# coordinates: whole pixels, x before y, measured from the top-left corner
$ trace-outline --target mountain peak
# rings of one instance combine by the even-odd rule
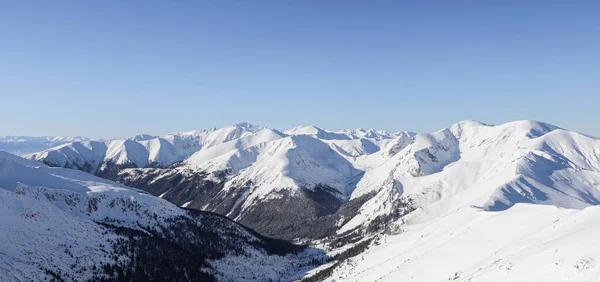
[[[134,141],[145,141],[156,138],[157,137],[152,135],[146,134],[139,134],[133,137],[127,138]]]
[[[233,125],[236,126],[244,128],[248,128],[257,127],[256,125],[251,124],[247,122],[240,122]]]
[[[246,131],[250,132],[255,133],[261,130],[265,129],[265,127],[260,125],[257,125],[245,122],[241,122],[233,125],[234,128],[238,128],[242,130],[242,131]]]
[[[491,125],[473,120],[463,120],[443,129],[450,129],[457,138],[461,138],[461,136],[473,136],[477,135],[481,137],[485,134],[480,131],[485,131],[489,134],[496,135],[504,135],[509,134],[517,136],[524,136],[531,139],[541,136],[556,129],[560,129],[559,127],[546,123],[533,120],[519,120],[497,125]]]

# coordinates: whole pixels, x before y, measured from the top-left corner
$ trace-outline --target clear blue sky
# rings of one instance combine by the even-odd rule
[[[493,124],[520,119],[533,119],[600,136],[600,1],[334,1],[330,0],[226,1],[181,0],[177,1],[79,1],[10,1],[0,1],[0,135],[85,135],[93,137],[120,137],[143,133],[154,134],[222,126],[243,121],[279,128],[310,124],[332,129],[356,127],[423,132],[437,130],[460,120],[471,119]]]

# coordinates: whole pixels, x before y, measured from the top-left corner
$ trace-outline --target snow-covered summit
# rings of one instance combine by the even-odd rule
[[[403,203],[408,203],[410,212],[401,217],[389,216],[394,235],[379,235],[367,251],[340,264],[326,281],[565,281],[592,281],[600,275],[600,250],[593,242],[598,231],[600,196],[600,139],[535,121],[517,121],[495,126],[472,121],[462,121],[437,132],[415,137],[414,143],[406,145],[374,169],[367,171],[359,183],[353,197],[376,191],[374,196],[362,206],[358,214],[341,228],[339,232],[346,232],[391,214],[399,207],[389,193],[393,190]],[[431,173],[421,167],[431,168],[430,164],[435,164],[437,169]],[[413,174],[406,168],[414,168],[423,173]],[[452,162],[443,160],[452,155]]]
[[[329,140],[348,140],[353,138],[342,132],[334,132],[314,126],[299,126],[285,132],[286,134],[291,135],[311,135],[316,137],[320,139]]]
[[[284,132],[248,124],[239,124],[217,129],[167,135],[144,141],[117,140],[101,143],[93,141],[67,144],[28,157],[50,165],[75,168],[97,173],[109,171],[108,177],[150,189],[179,204],[243,217],[246,212],[257,213],[256,206],[270,199],[281,198],[282,193],[290,193],[302,198],[308,197],[305,202],[324,201],[318,204],[331,212],[346,202],[369,197],[352,218],[343,224],[343,231],[366,224],[380,216],[394,212],[393,202],[400,198],[407,199],[429,211],[430,217],[439,216],[450,209],[466,205],[476,206],[484,210],[502,210],[519,203],[536,203],[571,208],[580,208],[597,203],[600,199],[597,187],[600,163],[597,139],[541,122],[524,120],[494,126],[466,119],[435,132],[415,134],[408,132],[389,135],[377,131],[360,129],[335,132],[312,126],[302,126]],[[188,193],[190,186],[207,188],[210,192]],[[204,200],[198,201],[200,197],[212,199],[210,203]]]
[[[240,123],[220,128],[167,134],[162,136],[154,136],[146,134],[141,134],[130,138],[105,141],[80,140],[28,155],[27,158],[37,160],[55,166],[77,168],[94,173],[110,171],[115,167],[128,167],[167,166],[177,162],[184,161],[190,163],[201,162],[208,158],[225,154],[237,149],[243,149],[257,144],[271,141],[291,135],[310,135],[336,145],[350,155],[354,156],[372,153],[378,150],[392,138],[373,133],[372,139],[368,132],[361,137],[357,139],[344,133],[335,133],[312,126],[306,127],[300,127],[284,132],[247,123]]]
[[[185,159],[201,149],[206,149],[234,140],[252,135],[260,131],[262,127],[244,123],[217,129],[168,134],[159,137],[143,134],[125,139],[117,139],[103,142],[95,141],[82,141],[69,143],[37,153],[28,155],[27,158],[34,159],[55,166],[79,168],[89,172],[95,173],[109,171],[116,166],[135,167],[158,166],[166,166]]]
[[[331,237],[371,236],[383,230],[410,232],[393,241],[398,250],[405,250],[403,240],[408,240],[422,260],[377,248],[368,254],[373,264],[353,265],[350,261],[334,272],[337,277],[360,280],[373,278],[394,281],[394,269],[405,264],[416,267],[406,271],[426,281],[439,280],[437,274],[416,271],[435,259],[428,251],[439,254],[446,250],[444,246],[418,242],[423,234],[437,234],[434,243],[446,240],[466,240],[490,229],[486,220],[506,225],[512,222],[526,222],[518,217],[518,211],[530,211],[532,221],[538,213],[546,223],[574,213],[573,222],[577,222],[600,203],[600,139],[536,121],[524,120],[495,125],[466,120],[430,133],[401,132],[397,134],[361,129],[334,132],[312,126],[305,126],[283,131],[244,124],[209,130],[167,135],[143,141],[123,140],[78,142],[64,145],[29,157],[47,164],[81,169],[92,168],[114,168],[110,178],[142,189],[182,206],[224,214],[272,236],[294,239],[321,239]],[[455,271],[444,276],[478,278],[478,271],[470,266],[476,265],[491,275],[497,275],[487,258],[494,255],[484,251],[472,260],[450,264]],[[597,258],[595,253],[589,256],[563,256],[559,258],[586,271]],[[504,260],[510,256],[510,244],[499,236],[491,235]],[[510,237],[526,242],[535,241],[527,229],[511,229]],[[511,262],[529,258],[520,252],[528,247],[518,242],[518,255]],[[454,228],[444,220],[460,226],[472,224],[478,232]],[[580,275],[561,268],[559,274]],[[450,235],[436,232],[437,228],[448,231]],[[548,235],[564,236],[549,230]],[[568,225],[555,225],[563,231]],[[383,271],[383,277],[375,275],[376,271]],[[406,259],[415,259],[416,264],[408,263]],[[14,166],[7,166],[7,171],[15,170]],[[487,250],[483,243],[480,250]]]
[[[389,199],[384,195],[390,189],[398,192],[405,198],[410,198],[428,214],[427,218],[439,216],[450,210],[464,206],[476,206],[485,210],[504,210],[518,203],[533,203],[551,205],[568,208],[582,208],[600,203],[600,140],[544,123],[532,121],[517,121],[495,126],[472,121],[462,121],[434,133],[418,134],[409,142],[403,142],[390,154],[388,149],[359,160],[369,164],[362,167],[370,167],[358,183],[351,198],[356,198],[369,193],[384,193],[379,197],[375,197],[363,207],[364,217],[360,214],[346,229],[373,218],[390,211],[379,207]]]

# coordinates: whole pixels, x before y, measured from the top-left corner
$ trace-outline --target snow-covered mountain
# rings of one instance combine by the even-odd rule
[[[406,132],[392,134],[382,131],[356,129],[334,132],[312,126],[304,126],[282,131],[245,124],[216,129],[175,134],[159,137],[147,136],[101,143],[72,143],[27,156],[50,165],[77,168],[144,190],[180,206],[219,213],[268,235],[289,239],[305,239],[331,250],[334,262],[314,271],[307,281],[324,279],[356,281],[426,281],[455,280],[463,281],[564,280],[586,281],[600,274],[596,265],[600,255],[597,249],[584,247],[592,243],[596,229],[585,227],[600,219],[594,214],[600,201],[600,140],[592,137],[537,121],[517,121],[495,126],[473,121],[462,121],[435,132],[417,134]],[[185,150],[173,140],[184,140]],[[460,259],[441,262],[452,255]],[[441,271],[431,271],[432,266]]]
[[[406,132],[392,134],[382,131],[356,129],[333,132],[309,125],[282,131],[244,124],[218,129],[171,135],[141,141],[115,140],[98,149],[83,143],[71,143],[27,157],[50,165],[79,168],[147,191],[182,206],[224,214],[269,235],[285,238],[319,238],[336,234],[377,230],[412,210],[440,206],[429,213],[432,219],[466,203],[488,211],[505,210],[517,203],[537,203],[569,208],[581,208],[599,203],[600,195],[598,189],[600,165],[597,139],[537,121],[518,121],[495,126],[472,121],[462,121],[436,132],[417,134]],[[175,147],[171,140],[179,140],[190,135],[184,154],[180,149],[158,150]]]
[[[252,281],[287,280],[298,271],[310,266],[310,262],[302,259],[302,255],[295,255],[304,248],[286,242],[263,237],[252,231],[221,216],[202,212],[184,210],[166,201],[136,189],[131,188],[75,170],[48,167],[39,163],[23,159],[5,152],[0,152],[0,238],[0,281],[41,281],[45,280],[104,281],[211,281],[215,279],[222,281]]]
[[[247,124],[240,124],[218,129],[177,133],[157,137],[144,134],[125,139],[118,139],[107,141],[91,141],[73,142],[34,154],[28,156],[28,158],[39,160],[53,166],[57,166],[75,168],[100,175],[106,175],[125,167],[142,167],[165,166],[180,161],[202,149],[207,149],[225,142],[239,139],[263,130],[264,128]]]
[[[582,282],[597,281],[600,276],[600,246],[596,243],[600,228],[600,206],[593,206],[582,209],[565,209],[551,205],[529,204],[520,203],[504,211],[492,212],[466,205],[433,219],[424,211],[419,210],[404,217],[399,234],[382,234],[367,242],[370,246],[359,255],[325,265],[314,271],[315,281],[523,281],[578,281]]]
[[[434,133],[419,135],[391,158],[373,156],[365,158],[374,169],[367,171],[357,185],[351,199],[370,193],[376,195],[364,203],[357,214],[340,228],[339,234],[374,224],[385,225],[385,231],[362,242],[370,246],[360,255],[325,266],[313,276],[332,281],[593,281],[600,276],[600,248],[596,247],[595,238],[599,231],[600,177],[600,140],[539,122],[521,121],[492,126],[466,120]],[[408,209],[395,214],[388,212],[399,207]],[[398,191],[395,197],[390,197],[390,191]],[[398,201],[409,205],[397,205]]]
[[[567,208],[582,208],[600,203],[600,140],[543,123],[530,121],[518,121],[496,126],[487,125],[472,121],[464,121],[434,133],[416,135],[412,142],[391,157],[377,156],[368,156],[358,162],[371,162],[371,167],[360,180],[351,197],[356,198],[369,193],[384,194],[375,197],[363,206],[362,215],[357,217],[343,229],[351,228],[383,213],[388,213],[381,206],[390,205],[386,189],[394,190],[418,207],[435,208],[428,213],[433,217],[462,206],[466,203],[488,211],[498,211],[505,210],[517,203],[532,203],[552,205]]]
[[[382,131],[347,130],[339,132],[333,132],[315,127],[299,127],[285,132],[245,123],[241,123],[227,127],[168,134],[163,136],[154,136],[143,134],[128,138],[103,141],[77,140],[49,149],[30,154],[26,158],[42,161],[50,165],[74,168],[102,175],[127,167],[141,168],[146,167],[164,167],[183,160],[189,163],[200,163],[226,154],[236,150],[241,150],[256,145],[291,136],[312,136],[331,145],[344,155],[354,157],[375,152],[393,140],[396,135],[391,135]],[[412,133],[401,132],[397,134],[411,135]]]
[[[74,137],[39,137],[17,136],[6,136],[4,137],[0,137],[0,151],[6,151],[13,154],[24,155],[44,150],[68,143],[86,141],[90,140],[89,138],[80,136]]]
[[[140,135],[126,139],[102,142],[92,141],[70,143],[26,156],[30,159],[40,161],[48,165],[79,169],[103,177],[143,189],[185,207],[217,212],[235,218],[269,235],[282,237],[282,230],[295,229],[306,221],[334,213],[350,197],[356,181],[364,172],[352,164],[357,157],[374,153],[391,143],[410,138],[414,134],[406,132],[391,134],[381,131],[350,130],[333,132],[315,127],[299,127],[285,132],[243,123],[222,128],[171,134],[159,137]],[[283,212],[298,218],[282,225],[276,223],[286,217],[273,217],[272,222],[263,220],[261,214],[272,213],[273,201],[283,201],[289,208]],[[288,239],[308,235],[310,231],[305,234],[290,233],[283,237]]]

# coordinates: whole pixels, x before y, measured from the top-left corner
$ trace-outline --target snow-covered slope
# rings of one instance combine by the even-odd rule
[[[289,135],[307,135],[312,136],[329,144],[339,153],[345,156],[354,157],[371,154],[376,152],[394,140],[397,136],[413,136],[415,133],[407,132],[399,132],[395,134],[391,134],[386,131],[369,129],[368,131],[361,128],[357,129],[348,129],[336,132],[331,131],[313,126],[300,126],[284,132]]]
[[[91,139],[84,137],[48,137],[50,136],[42,137],[14,136],[6,136],[4,137],[0,137],[0,151],[6,151],[10,153],[20,155],[24,155],[44,150],[64,144],[75,142],[86,141]]]
[[[339,264],[326,281],[502,281],[597,281],[600,276],[600,246],[596,243],[600,228],[600,207],[594,206],[579,210],[559,208],[555,206],[527,204],[518,204],[505,211],[499,212],[491,212],[465,206],[435,219],[421,223],[412,223],[413,219],[409,216],[405,219],[407,223],[403,225],[403,233],[396,235],[380,235],[371,245],[368,250]],[[420,222],[418,215],[414,215],[415,221]]]
[[[183,160],[199,150],[206,149],[231,141],[257,134],[262,131],[263,127],[240,123],[232,126],[216,129],[169,134],[158,137],[143,134],[127,139],[120,139],[103,142],[92,141],[76,142],[70,143],[26,156],[26,158],[40,161],[52,166],[75,168],[103,176],[110,175],[119,169],[129,167],[166,166]]]
[[[282,279],[309,265],[293,254],[301,249],[291,244],[263,237],[225,218],[216,215],[184,210],[166,201],[141,191],[123,186],[80,171],[50,167],[0,151],[0,238],[0,281],[40,281],[48,279],[84,281],[104,279],[137,280],[209,281],[216,278],[223,281],[262,281]]]
[[[516,203],[537,203],[569,208],[581,208],[600,203],[600,140],[538,122],[528,121],[519,121],[496,126],[492,126],[470,121],[464,121],[432,134],[420,134],[408,145],[389,158],[376,158],[381,163],[364,174],[350,198],[355,198],[370,193],[382,193],[373,198],[362,207],[360,212],[343,230],[351,229],[382,214],[391,213],[388,194],[390,189],[397,191],[403,198],[412,200],[416,206],[431,209],[429,214],[433,217],[466,204],[493,211],[504,210]],[[377,154],[385,154],[384,150]]]
[[[600,248],[596,248],[595,238],[598,233],[600,194],[600,140],[540,122],[518,121],[496,126],[487,125],[472,121],[464,121],[434,133],[420,134],[391,157],[371,156],[363,162],[372,162],[373,169],[367,170],[357,185],[351,198],[358,198],[367,194],[374,195],[362,205],[355,216],[341,227],[337,234],[344,234],[370,226],[383,227],[365,252],[349,259],[340,259],[334,266],[328,281],[595,281],[600,275]]]
[[[26,158],[43,162],[49,165],[74,168],[101,175],[110,174],[106,171],[130,167],[142,168],[147,167],[165,167],[177,162],[184,161],[189,164],[200,163],[229,154],[236,150],[242,150],[263,143],[269,142],[289,136],[311,136],[328,144],[341,155],[348,158],[371,154],[378,151],[401,135],[412,136],[412,133],[402,132],[395,134],[390,134],[384,131],[366,130],[361,129],[333,132],[312,126],[299,127],[283,132],[245,123],[241,123],[227,127],[170,134],[159,136],[154,136],[142,134],[126,139],[119,139],[102,142],[85,140],[75,140],[60,146],[27,155]]]
[[[297,187],[312,188],[319,184],[329,186],[337,190],[340,198],[348,193],[346,185],[347,179],[357,173],[350,162],[331,149],[328,144],[317,139],[300,135],[280,138],[271,142],[264,142],[246,148],[233,150],[214,158],[208,158],[205,150],[188,159],[186,163],[196,169],[209,172],[227,171],[231,176],[228,183],[246,181],[251,181],[262,185],[255,187],[261,190],[261,194],[265,195],[278,190]]]
[[[107,176],[125,184],[139,188],[181,206],[223,214],[269,235],[290,239],[303,238],[334,248],[348,248],[346,255],[335,258],[332,280],[365,281],[428,281],[455,280],[464,281],[563,280],[586,281],[599,275],[597,264],[600,252],[592,247],[595,229],[600,198],[600,139],[535,121],[517,121],[495,126],[473,121],[462,121],[436,132],[416,134],[405,132],[395,134],[379,131],[358,129],[335,132],[307,125],[284,132],[246,124],[219,129],[174,134],[156,138],[148,136],[105,142],[72,143],[28,157],[45,163],[89,171],[113,169],[114,173]],[[374,238],[374,242],[366,252],[348,260],[344,258],[360,253],[355,247],[364,245]],[[321,280],[330,269],[314,276]]]
[[[112,175],[102,175],[142,189],[182,206],[225,214],[270,235],[288,238],[331,235],[333,228],[339,234],[365,229],[375,231],[415,209],[422,209],[431,219],[468,204],[489,211],[505,210],[517,203],[534,203],[577,209],[600,203],[599,185],[600,181],[600,141],[594,138],[537,121],[517,121],[495,126],[472,121],[462,121],[436,132],[417,134],[406,132],[392,134],[382,131],[356,129],[336,132],[305,125],[284,132],[246,124],[216,129],[168,135],[158,138],[144,137],[100,143],[74,143],[28,156],[47,164],[93,171],[116,170]],[[308,224],[317,224],[313,228],[324,232],[299,232],[293,231]]]
[[[398,142],[397,138],[409,138],[414,134],[408,133],[391,134],[381,131],[350,130],[334,132],[314,127],[301,127],[285,132],[244,123],[222,128],[171,134],[159,137],[140,135],[131,138],[104,142],[89,141],[68,144],[26,156],[28,159],[37,160],[48,165],[79,169],[106,178],[144,189],[184,207],[213,211],[239,219],[249,210],[253,211],[244,218],[255,218],[256,214],[266,212],[265,208],[256,208],[260,204],[271,200],[292,197],[304,202],[285,212],[298,213],[295,209],[308,211],[315,216],[330,213],[346,201],[354,189],[355,181],[364,172],[354,167],[354,160],[359,156],[372,154],[391,143]],[[266,232],[275,236],[280,231]]]

